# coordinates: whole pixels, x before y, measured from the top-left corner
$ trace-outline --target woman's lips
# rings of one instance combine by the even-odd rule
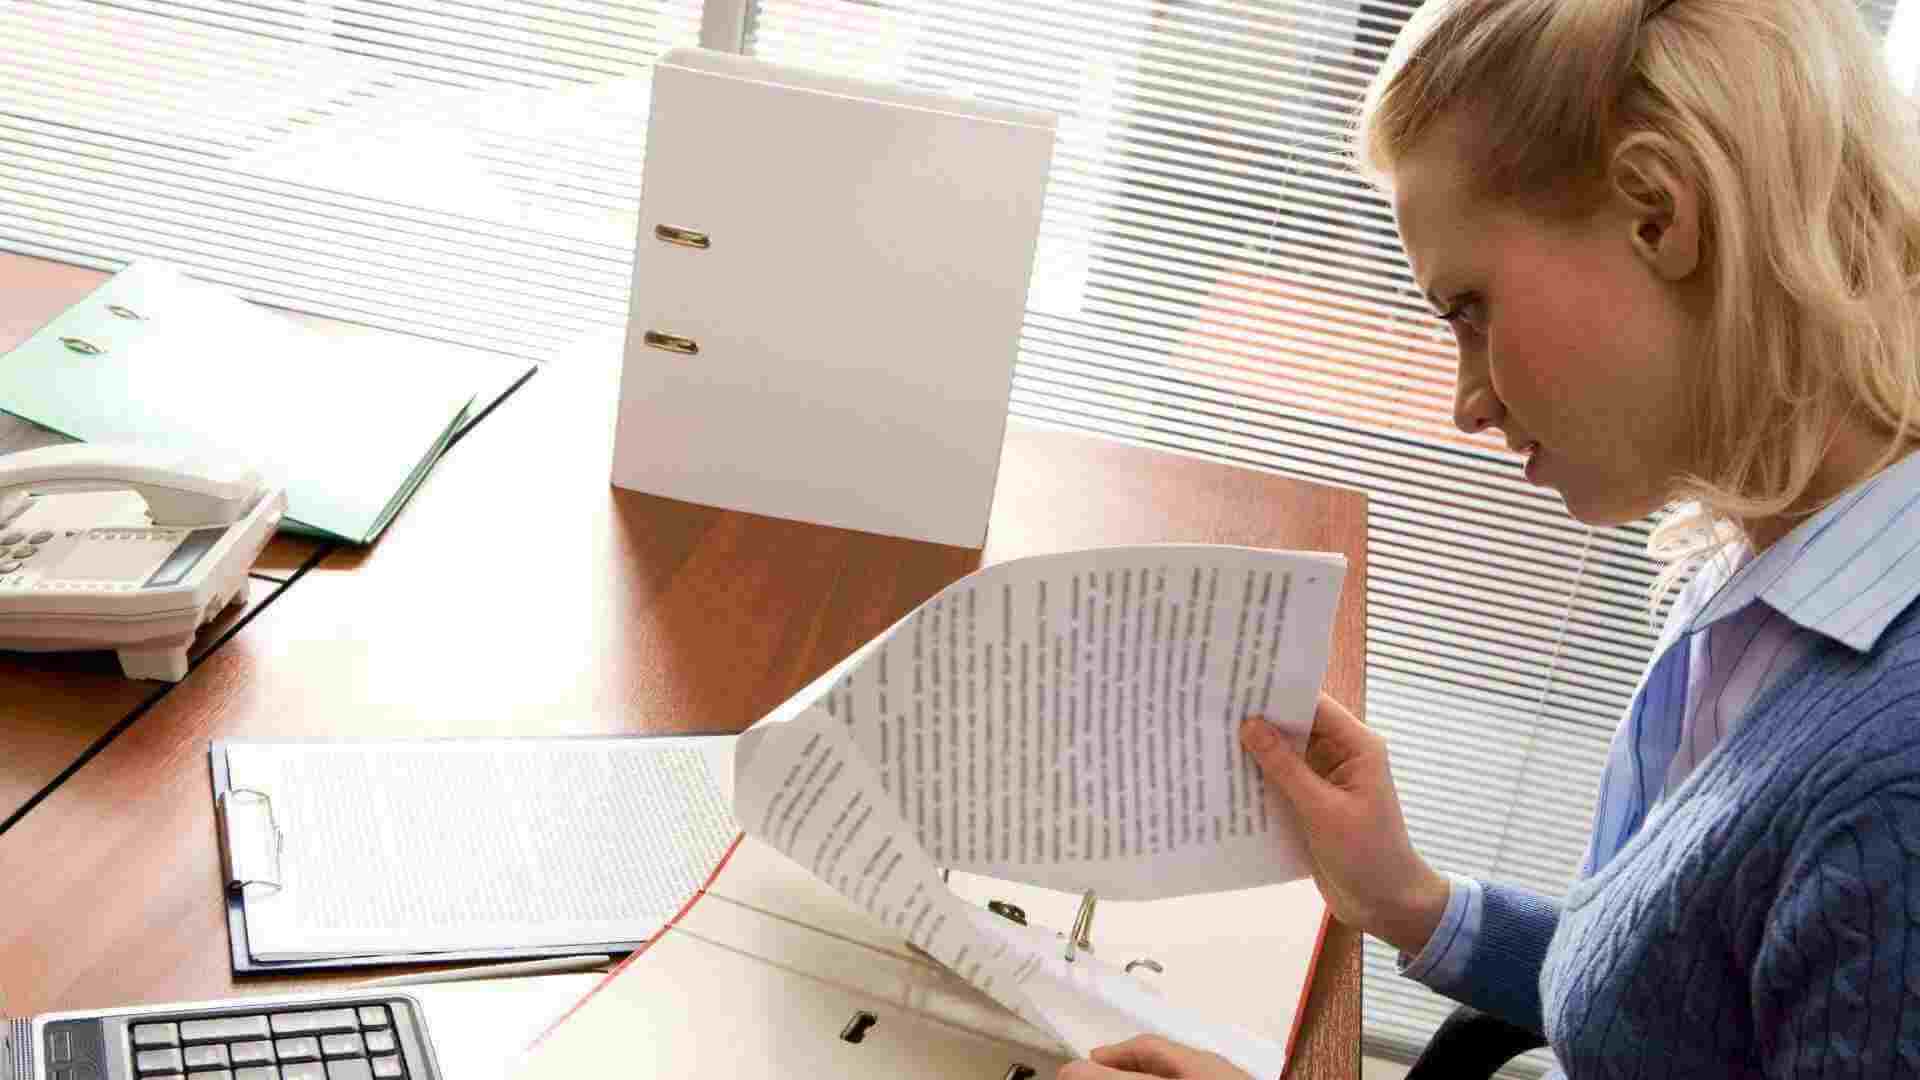
[[[1529,483],[1536,484],[1540,483],[1540,472],[1542,460],[1544,453],[1538,441],[1528,443],[1519,448],[1526,457],[1524,470],[1525,478]]]

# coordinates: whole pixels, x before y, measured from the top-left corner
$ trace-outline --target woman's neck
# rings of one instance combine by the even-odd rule
[[[1863,481],[1874,473],[1887,449],[1887,436],[1866,423],[1857,419],[1841,426],[1829,443],[1824,457],[1807,489],[1792,507],[1780,514],[1743,522],[1742,527],[1755,554],[1762,553],[1832,499]],[[1902,449],[1902,455],[1913,446],[1910,442]]]

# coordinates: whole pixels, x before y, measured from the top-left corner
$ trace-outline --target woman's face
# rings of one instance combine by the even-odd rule
[[[1442,124],[1392,174],[1394,201],[1401,238],[1418,281],[1437,312],[1447,314],[1459,347],[1454,420],[1464,431],[1498,430],[1510,448],[1526,454],[1528,481],[1557,489],[1573,517],[1592,525],[1619,524],[1650,514],[1668,501],[1676,477],[1688,467],[1690,322],[1672,278],[1675,263],[1660,264],[1660,236],[1670,222],[1620,196],[1581,221],[1550,222],[1517,206],[1486,205],[1475,200],[1448,124]]]

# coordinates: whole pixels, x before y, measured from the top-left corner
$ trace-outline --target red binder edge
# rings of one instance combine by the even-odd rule
[[[641,946],[633,951],[620,963],[607,972],[600,981],[547,1027],[525,1048],[529,1052],[538,1047],[608,984],[642,956],[650,946],[676,924],[708,891],[744,838],[744,832],[737,834],[700,887],[660,929]]]
[[[1324,913],[1313,951],[1307,964],[1305,977],[1300,993],[1300,998],[1286,1043],[1284,1051],[1287,1071],[1291,1072],[1305,1016],[1308,1001],[1311,996],[1315,977],[1332,921],[1330,906]]]

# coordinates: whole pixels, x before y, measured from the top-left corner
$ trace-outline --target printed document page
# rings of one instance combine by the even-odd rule
[[[1338,554],[1285,552],[1215,546],[1157,545],[1043,556],[987,567],[959,581],[910,615],[867,650],[826,696],[823,707],[843,721],[884,791],[937,866],[1129,901],[1239,888],[1298,878],[1308,870],[1281,808],[1265,797],[1256,765],[1238,746],[1238,723],[1249,714],[1263,715],[1305,741],[1327,664],[1332,620],[1346,568]]]
[[[247,886],[244,905],[251,954],[261,960],[648,940],[702,887],[739,830],[703,760],[703,737],[365,742],[229,742],[227,752],[231,787],[266,792],[281,836],[281,887]]]

